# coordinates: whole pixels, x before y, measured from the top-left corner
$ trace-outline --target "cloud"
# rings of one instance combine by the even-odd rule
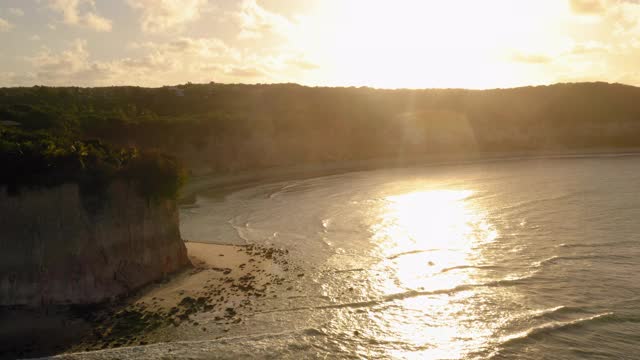
[[[268,82],[274,80],[270,76],[278,71],[278,59],[258,56],[254,53],[245,53],[229,46],[218,38],[197,38],[181,37],[175,40],[164,42],[148,42],[131,44],[130,48],[135,49],[143,54],[133,57],[123,57],[112,60],[96,60],[91,55],[85,40],[78,39],[72,42],[64,49],[56,52],[44,47],[34,55],[27,58],[32,67],[29,77],[18,77],[14,75],[0,74],[3,84],[20,85],[40,84],[56,86],[72,85],[77,86],[100,86],[123,85],[159,86],[187,82],[240,82],[248,80]],[[26,83],[16,83],[22,80]]]
[[[24,16],[24,12],[22,9],[18,8],[9,8],[8,10],[9,14],[14,15],[12,16],[17,16],[19,17]]]
[[[49,0],[49,7],[63,16],[63,22],[68,25],[79,26],[89,28],[96,31],[107,32],[112,30],[112,21],[99,15],[95,11],[95,4],[94,0]]]
[[[228,74],[236,77],[247,78],[256,78],[264,75],[263,71],[257,68],[251,67],[234,67],[227,71]]]
[[[319,65],[304,59],[297,58],[293,58],[286,61],[287,65],[298,68],[304,70],[315,70],[320,68],[320,66]]]
[[[593,15],[602,13],[606,10],[602,0],[569,0],[569,4],[572,11],[577,14],[584,15]]]
[[[140,48],[145,49],[150,53],[158,54],[159,56],[176,58],[177,56],[182,57],[187,57],[209,61],[213,59],[223,59],[231,61],[238,60],[241,56],[239,52],[229,46],[219,39],[215,38],[197,38],[181,37],[168,42],[148,42],[140,44],[131,44],[135,48]]]
[[[640,3],[627,1],[624,1],[617,3],[609,9],[607,16],[607,23],[613,30],[613,34],[617,36],[622,40],[629,40],[634,38],[640,36]]]
[[[239,11],[234,14],[239,23],[241,31],[237,37],[241,39],[259,39],[267,35],[287,35],[292,31],[293,25],[288,19],[281,15],[268,11],[262,7],[254,0],[244,0],[241,4]]]
[[[39,35],[35,34],[31,36],[30,35],[29,40],[34,41],[40,41],[41,39]]]
[[[105,18],[90,12],[86,14],[84,20],[87,26],[97,31],[102,31],[106,32],[111,31],[112,27],[111,21]]]
[[[550,62],[553,60],[549,56],[541,54],[527,53],[515,52],[517,53],[512,54],[511,59],[512,61],[517,62],[531,64],[545,64]]]
[[[185,24],[192,22],[198,19],[207,4],[207,0],[127,0],[128,5],[137,10],[141,11],[141,26],[143,31],[152,33],[156,33],[171,30],[176,30],[180,31]]]
[[[576,43],[573,47],[568,53],[568,55],[587,55],[611,51],[611,47],[599,42],[593,41],[586,42]]]
[[[11,23],[4,19],[0,18],[0,32],[6,32],[10,31],[13,27],[13,26]]]
[[[33,65],[33,71],[29,80],[30,84],[41,84],[55,86],[88,86],[120,84],[131,84],[136,82],[141,83],[143,78],[153,75],[157,75],[164,69],[169,69],[171,65],[163,59],[159,59],[152,54],[136,59],[125,58],[112,61],[96,61],[92,60],[85,40],[77,39],[72,42],[68,48],[57,53],[45,48],[33,56],[26,59]]]
[[[46,77],[50,78],[56,75],[69,75],[85,68],[88,60],[89,54],[86,48],[86,41],[78,39],[72,43],[71,48],[58,54],[54,54],[50,50],[45,48],[34,56],[27,59],[32,63],[32,65]]]
[[[33,84],[35,80],[34,74],[30,73],[1,72],[0,73],[0,84],[7,86],[21,86],[31,84]]]
[[[80,18],[78,11],[79,4],[79,0],[50,0],[50,6],[53,10],[62,14],[63,16],[63,21],[68,24],[79,24]]]

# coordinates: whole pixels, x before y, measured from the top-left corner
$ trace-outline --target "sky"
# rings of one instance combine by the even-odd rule
[[[501,88],[562,82],[601,81],[640,85],[640,0],[60,0],[0,0],[0,86],[108,86],[112,85],[159,86],[187,83],[276,83],[291,82],[314,86],[367,86],[381,88]]]

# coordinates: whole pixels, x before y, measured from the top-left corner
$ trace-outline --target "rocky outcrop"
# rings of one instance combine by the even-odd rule
[[[180,238],[177,206],[174,200],[148,200],[140,196],[133,185],[116,180],[97,201],[98,206],[87,207],[87,198],[82,196],[77,184],[66,184],[58,187],[33,190],[23,190],[19,195],[9,195],[4,189],[0,189],[0,305],[22,304],[26,305],[95,303],[121,295],[156,280],[189,264],[184,243]]]

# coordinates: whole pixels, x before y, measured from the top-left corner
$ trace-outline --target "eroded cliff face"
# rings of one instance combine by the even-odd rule
[[[77,185],[67,184],[49,189],[25,190],[16,196],[9,196],[4,189],[0,189],[0,305],[24,304],[29,305],[99,302],[128,292],[156,280],[189,264],[185,246],[180,237],[178,213],[175,201],[171,200],[148,201],[139,195],[133,185],[120,181],[112,183],[96,209],[88,210]]]

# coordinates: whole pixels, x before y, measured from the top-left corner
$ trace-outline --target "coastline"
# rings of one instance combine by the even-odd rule
[[[213,189],[219,189],[224,192],[236,190],[264,183],[335,175],[359,171],[367,171],[388,168],[397,168],[421,166],[432,166],[455,165],[502,161],[572,158],[577,157],[608,156],[635,156],[640,155],[640,147],[635,148],[601,148],[574,150],[556,150],[534,151],[504,152],[487,152],[448,154],[439,154],[405,158],[386,158],[352,161],[341,161],[300,165],[267,167],[254,170],[244,170],[236,172],[218,174],[210,170],[203,171],[196,176],[191,177],[179,194],[179,205],[187,205],[195,202],[195,197],[197,193]]]
[[[230,324],[243,323],[243,313],[252,309],[252,305],[258,298],[278,295],[277,287],[286,282],[289,265],[284,251],[255,246],[221,245],[185,241],[193,267],[187,269],[111,303],[81,306],[60,306],[37,309],[25,307],[13,307],[9,309],[0,309],[4,331],[0,331],[0,359],[48,356],[63,358],[79,356],[82,352],[175,341],[188,334],[189,339],[203,337],[210,339],[224,336]]]
[[[280,250],[253,246],[226,245],[196,242],[184,240],[193,266],[160,282],[144,288],[116,303],[68,309],[54,309],[54,322],[42,323],[44,336],[64,328],[69,331],[68,338],[51,340],[50,348],[32,349],[36,352],[6,354],[7,358],[59,354],[56,358],[82,358],[82,352],[202,338],[210,339],[223,338],[230,324],[242,323],[242,312],[251,309],[251,303],[258,298],[276,296],[280,287],[288,281],[289,266],[286,254]],[[590,151],[558,152],[488,153],[469,155],[441,156],[401,161],[385,159],[262,169],[216,176],[211,174],[200,176],[186,186],[181,200],[208,189],[219,188],[222,192],[262,183],[340,174],[348,172],[373,170],[383,168],[450,165],[500,161],[601,156],[640,156],[640,148],[628,149],[602,149]],[[16,324],[30,324],[43,321],[43,315],[26,309],[21,316],[20,312],[9,321]],[[216,320],[205,327],[201,325],[200,317]],[[12,340],[3,336],[0,332],[0,339]]]

